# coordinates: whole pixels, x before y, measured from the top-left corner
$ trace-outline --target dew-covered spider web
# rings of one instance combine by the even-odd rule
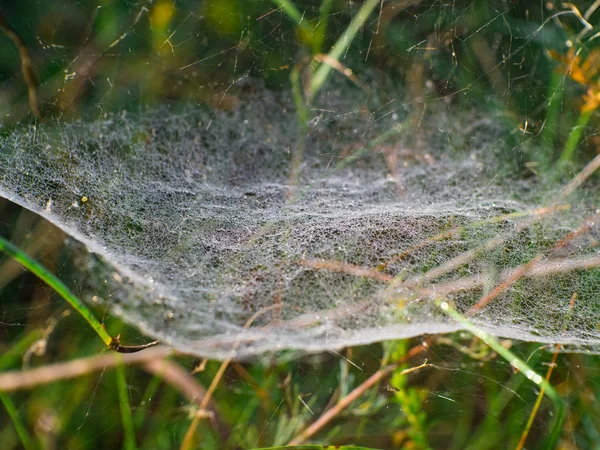
[[[595,187],[587,176],[547,176],[540,172],[556,152],[544,148],[572,129],[553,117],[550,125],[538,70],[557,76],[551,58],[540,48],[565,49],[569,27],[582,27],[574,11],[528,10],[499,1],[496,8],[445,3],[403,5],[401,15],[378,5],[339,60],[319,51],[312,60],[303,46],[302,30],[281,9],[266,1],[248,16],[211,6],[202,15],[182,4],[149,57],[129,43],[145,32],[145,14],[158,27],[152,2],[139,12],[131,6],[131,22],[111,40],[102,35],[74,53],[88,60],[84,66],[62,54],[68,50],[43,48],[70,64],[45,123],[4,126],[0,143],[0,195],[48,219],[90,250],[78,263],[88,275],[84,300],[105,306],[146,333],[181,349],[206,357],[245,357],[286,349],[312,351],[462,329],[436,306],[435,300],[450,301],[481,328],[498,336],[543,342],[593,346],[600,343],[599,254]],[[342,3],[327,12],[331,45],[349,26],[361,5]],[[85,120],[66,118],[82,100],[72,91],[74,78],[93,98]],[[208,46],[197,26],[217,27],[214,14],[223,14],[225,38]],[[146,56],[154,71],[163,64],[158,88],[149,72],[132,74],[129,58]],[[331,71],[318,93],[310,93],[312,65],[330,65]],[[317,31],[319,5],[296,5],[305,9],[307,24]],[[404,59],[406,71],[395,76],[396,58]],[[99,67],[116,56],[120,69]],[[146,107],[147,89],[160,98]],[[309,114],[304,126],[298,92]],[[557,90],[571,82],[562,72]],[[552,137],[544,130],[551,125],[557,130]],[[185,95],[194,90],[195,102]]]

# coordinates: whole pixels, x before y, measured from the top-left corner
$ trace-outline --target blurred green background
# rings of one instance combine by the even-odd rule
[[[151,1],[25,1],[0,4],[2,20],[21,37],[31,55],[41,117],[48,123],[97,118],[125,110],[138,110],[162,104],[196,103],[223,110],[235,109],[243,80],[250,79],[276,90],[291,90],[295,73],[303,99],[307,100],[314,70],[365,4],[359,1],[298,0],[291,3],[265,0]],[[360,89],[377,90],[377,80],[389,80],[404,93],[403,102],[415,119],[415,132],[422,109],[431,101],[459,108],[474,105],[489,109],[510,131],[505,140],[516,150],[505,157],[527,176],[543,177],[561,167],[559,174],[569,174],[596,154],[599,95],[596,1],[559,4],[528,1],[435,1],[401,0],[378,3],[330,74]],[[379,448],[495,449],[516,447],[539,392],[532,383],[470,334],[435,337],[429,349],[363,394],[314,437],[315,443],[355,444]],[[134,448],[161,449],[180,448],[196,409],[180,392],[136,367],[124,368],[128,406],[124,406],[119,371],[105,371],[4,396],[0,416],[1,448]],[[276,362],[232,363],[213,396],[220,425],[201,420],[192,448],[249,448],[286,444],[328,408],[380,368],[385,361],[401,357],[420,339],[346,349],[342,354],[279,357]],[[5,257],[0,263],[0,370],[17,369],[98,354],[104,351],[96,335],[48,288]],[[566,401],[567,420],[559,442],[560,449],[598,448],[600,440],[600,364],[596,355],[560,354],[551,381]],[[72,246],[65,246],[65,236],[29,212],[0,201],[0,232],[68,281],[72,273]],[[21,67],[19,48],[6,32],[0,35],[0,136],[18,123],[37,123]],[[553,355],[536,344],[504,342],[541,374],[545,374]],[[526,448],[542,448],[552,422],[552,405],[544,399],[526,443]],[[144,343],[147,339],[101,310],[96,311],[113,336],[121,333],[124,343]],[[221,364],[211,360],[194,376],[207,388]],[[202,362],[181,356],[177,361],[190,372]],[[421,364],[425,358],[434,366],[403,374],[401,370]]]

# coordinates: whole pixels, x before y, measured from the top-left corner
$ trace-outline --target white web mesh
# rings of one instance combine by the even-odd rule
[[[547,190],[506,171],[506,161],[499,161],[509,145],[500,137],[508,135],[495,118],[475,110],[458,114],[441,103],[429,109],[417,131],[407,128],[392,134],[408,113],[387,99],[357,99],[356,90],[329,87],[316,108],[300,166],[292,170],[298,135],[297,118],[287,93],[273,93],[250,83],[241,103],[231,113],[194,107],[112,116],[100,122],[21,128],[5,132],[0,149],[0,195],[40,214],[83,243],[100,258],[85,259],[90,285],[85,299],[101,299],[120,315],[152,336],[202,356],[224,358],[235,348],[237,358],[287,348],[314,351],[389,339],[452,331],[461,328],[434,307],[434,297],[450,299],[484,329],[504,337],[568,344],[598,344],[600,313],[596,293],[599,276],[595,226],[583,219],[594,214],[585,203]],[[569,300],[576,291],[578,300],[569,314]]]

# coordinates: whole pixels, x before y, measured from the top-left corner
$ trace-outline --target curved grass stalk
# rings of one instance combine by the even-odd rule
[[[538,410],[545,392],[543,386],[538,395],[535,403],[527,422],[516,450],[520,450],[524,448],[525,443]],[[549,381],[558,357],[558,353],[561,347],[560,344],[557,344],[554,351],[551,362],[548,368],[545,379],[548,383]],[[575,292],[570,300],[569,309],[565,319],[565,323],[562,330],[565,331],[570,320],[574,304],[577,298],[577,293]]]
[[[64,283],[51,273],[43,266],[20,249],[0,236],[0,250],[8,255],[43,281],[71,305],[89,324],[108,347],[113,345],[114,339],[88,308],[84,305],[80,299],[73,294]]]
[[[0,28],[4,33],[15,45],[19,51],[21,62],[21,70],[26,86],[27,84],[29,102],[31,110],[34,116],[41,120],[42,116],[38,103],[37,84],[35,73],[33,69],[33,65],[30,51],[22,37],[9,25],[0,13]]]
[[[479,338],[492,349],[535,384],[547,395],[554,405],[556,411],[556,415],[551,430],[550,434],[544,447],[549,449],[554,448],[560,436],[565,418],[565,410],[564,403],[555,389],[547,380],[538,374],[526,363],[509,350],[501,345],[493,336],[476,326],[457,311],[447,302],[437,298],[436,303],[444,312],[457,321],[467,330]]]
[[[0,237],[0,252],[4,252],[43,281],[64,299],[83,317],[102,340],[109,349],[124,353],[129,353],[138,351],[158,343],[157,341],[141,346],[122,346],[117,338],[111,336],[103,325],[85,305],[78,297],[73,294],[63,282],[50,272],[42,265],[24,252],[1,236]]]
[[[0,356],[0,371],[7,369],[16,364],[18,360],[23,358],[23,356],[36,341],[43,338],[44,334],[41,330],[37,329],[26,334],[16,342],[1,355]]]

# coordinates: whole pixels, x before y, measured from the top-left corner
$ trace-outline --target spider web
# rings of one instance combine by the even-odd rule
[[[79,16],[89,18],[79,33],[77,46],[59,43],[67,37],[39,37],[40,51],[64,70],[48,77],[39,86],[49,123],[3,127],[0,149],[0,195],[46,218],[90,249],[79,265],[93,276],[83,299],[104,305],[145,332],[179,348],[210,358],[244,357],[285,349],[313,351],[461,329],[434,305],[436,298],[450,300],[482,328],[499,336],[550,343],[597,345],[598,339],[596,213],[589,187],[564,189],[536,170],[555,152],[548,143],[545,82],[535,80],[542,66],[551,74],[551,63],[541,48],[566,49],[571,28],[582,25],[572,11],[549,11],[505,4],[419,3],[380,3],[339,58],[332,61],[323,51],[348,28],[364,5],[349,3],[326,11],[327,37],[310,57],[302,27],[269,1],[246,5],[233,1],[171,7],[169,2],[112,5],[127,11],[115,25],[109,7],[89,8],[80,3]],[[322,3],[298,3],[302,23],[316,34],[324,21]],[[310,93],[314,64],[332,68],[319,92]],[[309,108],[308,122],[303,125],[297,99],[299,90]],[[49,13],[56,32],[69,20]],[[19,120],[26,105],[24,98],[10,111]],[[571,130],[555,121],[556,134]]]

